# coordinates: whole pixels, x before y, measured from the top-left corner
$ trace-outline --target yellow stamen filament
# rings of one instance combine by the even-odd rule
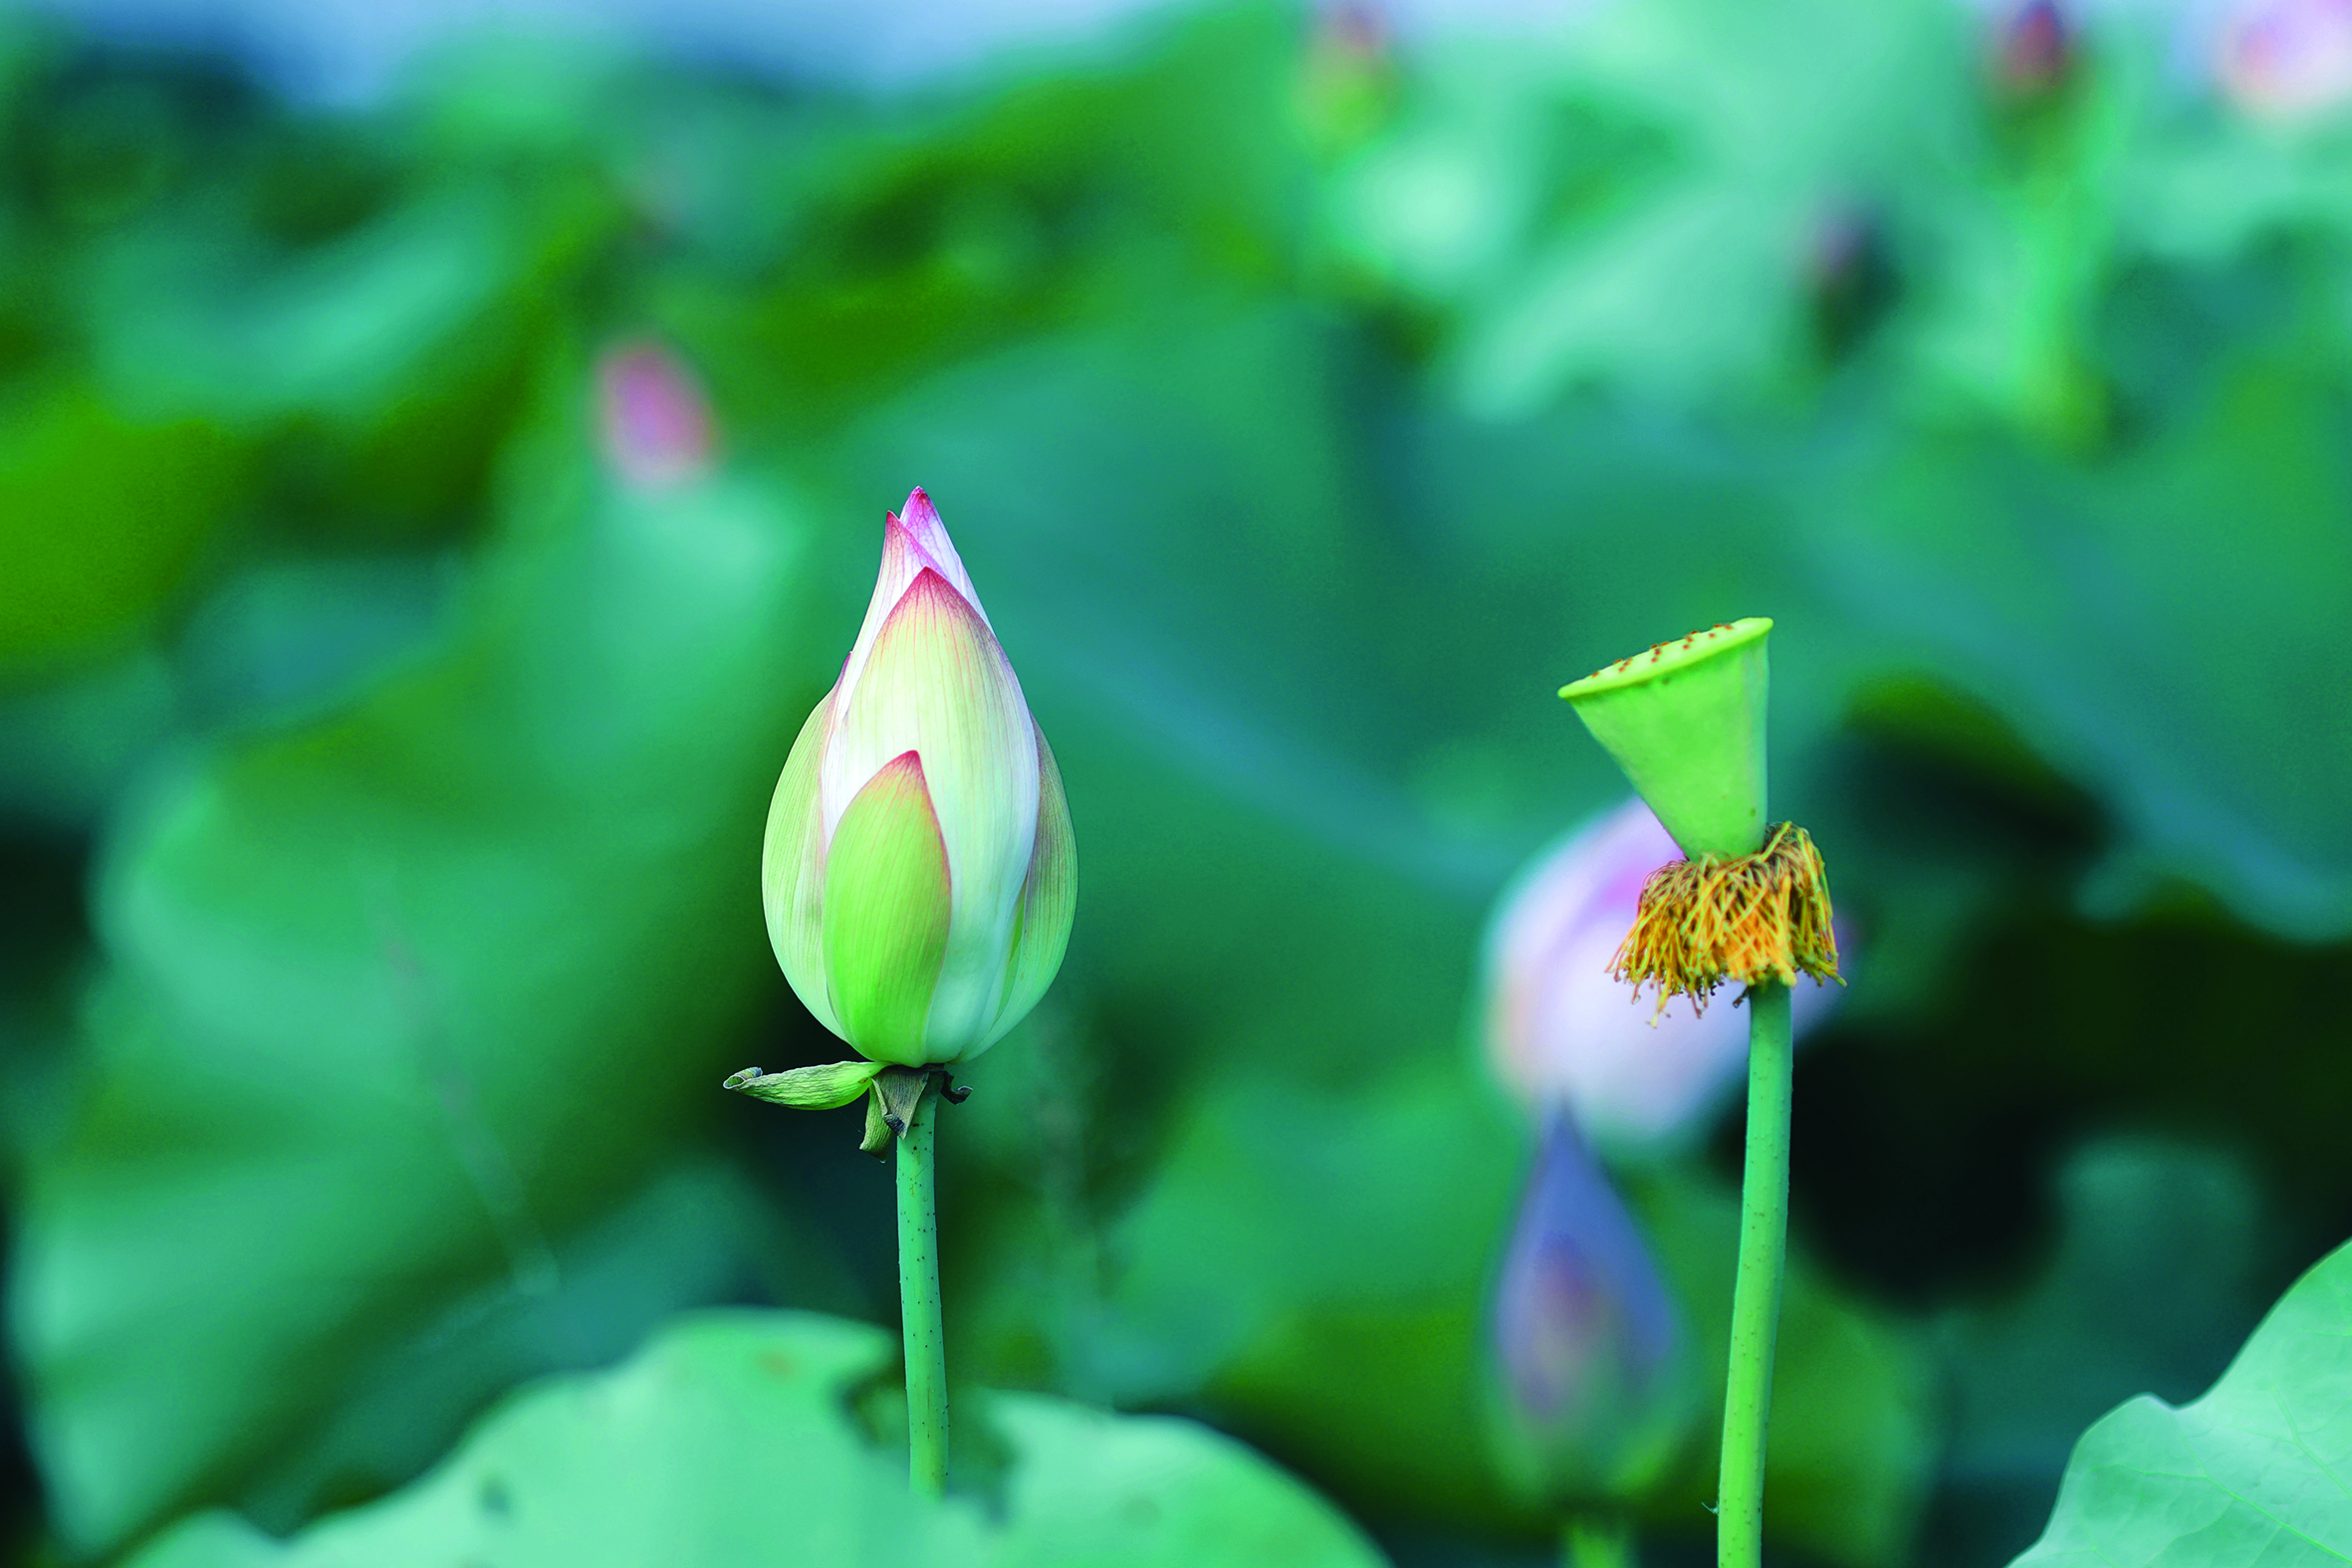
[[[1784,821],[1773,825],[1762,850],[1735,858],[1709,855],[1674,862],[1653,873],[1644,884],[1634,924],[1611,961],[1609,974],[1636,987],[1657,984],[1659,1011],[1674,995],[1688,995],[1699,1012],[1726,980],[1752,986],[1768,979],[1791,985],[1801,973],[1818,981],[1840,980],[1825,867],[1805,830]]]

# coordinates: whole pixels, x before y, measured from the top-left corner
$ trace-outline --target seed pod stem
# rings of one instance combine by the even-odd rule
[[[1774,980],[1752,986],[1743,999],[1750,1011],[1750,1075],[1740,1237],[1734,1289],[1729,1369],[1719,1484],[1719,1568],[1761,1568],[1764,1482],[1772,1371],[1784,1269],[1792,1093],[1792,1036],[1789,987]]]
[[[1620,979],[1690,996],[1696,1008],[1724,981],[1740,981],[1750,1012],[1750,1081],[1742,1207],[1719,1485],[1718,1568],[1761,1568],[1765,1438],[1785,1253],[1792,1049],[1789,985],[1799,972],[1820,980],[1836,978],[1837,960],[1825,870],[1807,835],[1786,822],[1767,828],[1764,751],[1770,620],[1759,617],[1716,626],[1618,662],[1560,690],[1684,849],[1686,859],[1656,873],[1644,888],[1637,920],[1611,967]]]

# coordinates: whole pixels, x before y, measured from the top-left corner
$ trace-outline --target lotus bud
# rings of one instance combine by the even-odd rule
[[[919,488],[885,521],[880,569],[866,616],[834,686],[805,722],[774,792],[761,872],[769,937],[788,980],[810,1011],[867,1060],[917,1067],[968,1060],[1002,1037],[1032,1009],[1059,968],[1074,912],[1075,852],[1060,775],[963,565],[929,498]]]
[[[1616,1154],[1670,1144],[1696,1129],[1740,1076],[1747,1052],[1747,1024],[1729,1008],[1697,1012],[1688,997],[1670,997],[1660,1010],[1638,1006],[1634,987],[1608,973],[1613,954],[1635,919],[1642,887],[1653,872],[1676,857],[1678,847],[1649,807],[1636,797],[1579,829],[1539,857],[1498,904],[1485,947],[1482,1035],[1490,1066],[1523,1101],[1541,1112],[1564,1103],[1585,1133]],[[1798,1036],[1830,1010],[1841,992],[1836,988],[1804,984],[1793,991],[1794,1020]]]
[[[647,340],[619,346],[603,354],[597,366],[601,444],[607,465],[628,483],[642,489],[663,490],[688,484],[709,472],[716,445],[715,428],[706,397],[691,369],[661,344]]]
[[[1502,1419],[1502,1457],[1523,1489],[1552,1504],[1626,1494],[1648,1483],[1672,1455],[1695,1411],[1687,1342],[1668,1291],[1634,1221],[1567,1115],[1556,1111],[1547,1123],[1497,1285],[1491,1329]]]
[[[2025,0],[2011,9],[1997,25],[1991,69],[1997,86],[2004,93],[2019,101],[2046,98],[2064,86],[2074,68],[2077,48],[2075,30],[2058,0]]]

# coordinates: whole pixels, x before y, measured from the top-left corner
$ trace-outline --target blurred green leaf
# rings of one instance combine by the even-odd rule
[[[2185,1400],[2209,1385],[2259,1317],[2272,1285],[2260,1277],[2271,1237],[2259,1193],[2242,1163],[2219,1151],[2148,1137],[2109,1137],[2075,1150],[2058,1176],[2059,1235],[2046,1267],[2025,1289],[2003,1299],[1956,1307],[1935,1326],[1951,1396],[1945,1484],[1963,1501],[1981,1560],[2009,1556],[2033,1537],[2045,1519],[2068,1454],[2085,1426],[2134,1391]]]
[[[2352,601],[2352,538],[2340,525],[2352,474],[2334,430],[2348,383],[2340,366],[2304,352],[2286,327],[2279,341],[2246,345],[2214,371],[2171,436],[2091,466],[2066,465],[1980,437],[1949,436],[1860,452],[1818,509],[1806,553],[1861,634],[1896,638],[1918,659],[2010,717],[2030,744],[2116,810],[2126,838],[2093,894],[2101,908],[2129,910],[2166,876],[2206,885],[2245,921],[2306,938],[2341,933],[2352,920],[2352,829],[2331,782],[2352,775],[2352,715],[2339,698],[2352,684],[2352,643],[2336,634],[2336,608]]]
[[[1857,206],[1913,204],[1945,189],[1952,145],[1967,140],[1968,61],[1951,8],[1917,1],[1855,11],[1827,0],[1760,12],[1712,0],[1592,10],[1546,36],[1457,37],[1433,46],[1413,112],[1336,182],[1332,221],[1342,251],[1373,273],[1442,302],[1454,326],[1443,377],[1466,405],[1485,414],[1526,415],[1589,384],[1699,405],[1754,398],[1808,366],[1807,295],[1823,227]]]
[[[215,423],[200,418],[148,419],[128,416],[88,383],[70,382],[20,387],[0,420],[0,558],[7,560],[7,589],[0,593],[0,678],[15,682],[119,649],[169,603],[236,503],[239,485],[251,466],[252,451]]]
[[[908,1496],[900,1459],[864,1439],[848,1416],[851,1401],[887,1374],[892,1346],[874,1327],[809,1315],[737,1313],[684,1320],[615,1372],[553,1384],[520,1396],[481,1426],[446,1463],[403,1494],[322,1523],[282,1548],[220,1514],[185,1523],[134,1560],[135,1568],[359,1568],[483,1558],[526,1568],[621,1568],[656,1562],[681,1568],[744,1568],[776,1562],[1058,1568],[1372,1568],[1379,1556],[1330,1508],[1239,1445],[1186,1421],[1113,1417],[1038,1396],[998,1395],[963,1416],[1007,1449],[1001,1513],[958,1496],[941,1505]]]
[[[407,201],[301,251],[287,252],[256,234],[161,223],[120,238],[92,266],[88,289],[96,355],[112,395],[127,406],[191,412],[272,442],[271,503],[313,532],[411,534],[445,528],[481,502],[503,443],[528,409],[535,362],[562,317],[572,282],[595,254],[619,216],[614,199],[583,169],[549,167],[521,201],[493,180],[453,174]],[[238,253],[224,266],[223,243]]]
[[[220,747],[159,787],[108,843],[97,908],[107,967],[87,1011],[84,1103],[69,1129],[30,1150],[13,1286],[13,1325],[58,1528],[85,1549],[117,1543],[169,1507],[239,1487],[326,1417],[366,1346],[415,1333],[449,1304],[501,1281],[525,1297],[557,1287],[556,1239],[627,1192],[732,1063],[728,1032],[776,980],[758,920],[754,847],[772,775],[807,704],[802,523],[769,490],[735,478],[670,493],[614,492],[583,474],[575,404],[514,475],[516,509],[459,603],[447,638],[331,718]]]
[[[2343,1480],[2352,1399],[2352,1245],[2319,1262],[2279,1300],[2218,1384],[2205,1397],[2178,1409],[2143,1394],[2092,1427],[2075,1451],[2049,1527],[2035,1547],[2016,1560],[2019,1568],[2053,1568],[2073,1564],[2128,1568],[2161,1563],[2170,1568],[2230,1568],[2335,1564],[2352,1557],[2352,1497]]]

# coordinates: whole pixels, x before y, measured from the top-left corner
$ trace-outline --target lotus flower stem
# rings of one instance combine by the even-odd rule
[[[1791,999],[1788,986],[1769,980],[1751,986],[1744,999],[1750,1011],[1750,1075],[1741,1227],[1735,1283],[1719,1490],[1719,1568],[1758,1568],[1762,1561],[1764,1479],[1771,1382],[1784,1272],[1792,1090]]]
[[[830,1109],[868,1098],[862,1150],[894,1160],[912,1490],[934,1498],[944,1494],[949,1442],[933,1164],[935,1108],[966,1096],[944,1069],[981,1054],[1032,1010],[1059,968],[1075,908],[1075,847],[1059,772],[935,506],[920,488],[884,520],[881,560],[868,612],[833,687],[805,721],[772,797],[761,861],[762,897],[770,938],[787,980],[814,1016],[864,1058],[780,1073],[738,1072],[724,1086],[785,1106]]]
[[[949,1430],[935,1205],[934,1142],[936,1092],[925,1092],[907,1119],[907,1133],[896,1141],[898,1246],[910,1457],[910,1483],[918,1494],[937,1498],[945,1492]]]

